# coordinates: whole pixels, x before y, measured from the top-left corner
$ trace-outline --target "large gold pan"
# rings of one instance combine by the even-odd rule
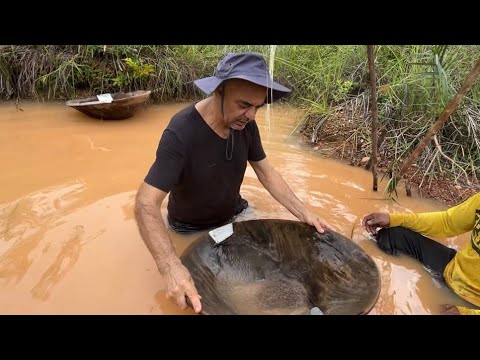
[[[367,314],[374,306],[378,298],[381,286],[379,270],[369,255],[359,246],[347,238],[337,233],[330,231],[320,235],[312,226],[301,222],[287,220],[267,219],[233,223],[234,234],[218,245],[207,233],[195,241],[184,251],[181,257],[182,262],[190,271],[197,289],[202,298],[202,314],[309,314],[312,308],[317,307],[325,314]]]

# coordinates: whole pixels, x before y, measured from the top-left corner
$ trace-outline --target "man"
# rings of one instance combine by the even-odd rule
[[[364,217],[363,225],[369,233],[375,234],[378,227],[383,228],[376,235],[377,246],[387,254],[395,255],[402,253],[416,259],[444,280],[448,285],[459,297],[480,308],[480,192],[460,204],[445,211],[414,214],[396,213],[372,213]],[[460,235],[472,230],[471,239],[459,252],[424,236],[441,237],[448,237]],[[445,305],[444,314],[475,314],[480,315],[480,309],[472,309],[461,306]]]
[[[183,233],[208,229],[228,223],[249,205],[239,193],[248,161],[262,184],[274,198],[300,220],[314,226],[321,233],[329,226],[324,220],[310,212],[294,194],[279,173],[271,166],[266,157],[255,120],[256,111],[266,103],[270,103],[287,95],[291,91],[271,79],[266,62],[260,54],[245,52],[227,54],[218,64],[214,76],[196,80],[195,85],[210,96],[187,107],[174,115],[160,139],[155,160],[137,194],[135,208],[135,213],[140,233],[157,264],[159,271],[167,280],[167,296],[174,299],[179,307],[186,308],[186,296],[197,313],[201,311],[201,297],[198,293],[189,272],[182,264],[176,253],[161,216],[160,209],[162,203],[169,192],[167,220],[174,231]]]

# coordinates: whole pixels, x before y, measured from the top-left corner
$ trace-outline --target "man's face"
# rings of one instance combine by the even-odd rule
[[[267,94],[267,88],[249,82],[244,80],[236,79],[232,79],[226,83],[222,90],[224,95],[224,119],[225,125],[235,130],[242,130],[248,122],[255,120],[256,113],[259,108],[264,105]]]

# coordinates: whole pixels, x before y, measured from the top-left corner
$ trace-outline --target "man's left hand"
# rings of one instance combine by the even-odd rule
[[[333,230],[333,229],[329,223],[328,223],[320,217],[314,214],[307,210],[306,210],[304,214],[303,215],[303,219],[300,220],[302,220],[306,223],[315,227],[318,232],[323,234],[326,228],[327,229]]]

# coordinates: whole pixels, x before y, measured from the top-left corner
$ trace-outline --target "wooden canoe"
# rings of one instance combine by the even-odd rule
[[[120,92],[110,94],[113,99],[111,102],[100,101],[98,97],[93,97],[66,101],[66,105],[71,107],[93,118],[107,120],[117,120],[126,119],[132,117],[139,108],[145,105],[150,95],[151,91],[138,90],[138,91],[124,93]]]
[[[182,262],[189,270],[199,293],[202,297],[202,314],[226,315],[231,314],[266,314],[301,315],[315,313],[317,307],[324,315],[337,314],[367,314],[373,307],[378,299],[381,285],[380,273],[373,259],[360,247],[352,241],[338,233],[331,231],[320,234],[308,224],[290,220],[266,219],[233,223],[233,234],[224,241],[217,244],[208,233],[195,240],[181,255]]]

